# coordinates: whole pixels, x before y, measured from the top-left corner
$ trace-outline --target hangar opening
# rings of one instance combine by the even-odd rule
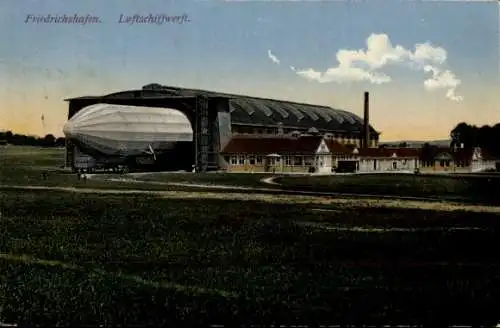
[[[193,130],[189,118],[179,110],[168,108],[119,105],[99,103],[83,108],[70,119],[63,128],[65,136],[74,143],[79,152],[75,156],[76,167],[83,168],[113,167],[117,165],[123,165],[135,170],[146,167],[153,170],[176,170],[188,169],[192,166]]]
[[[122,163],[130,167],[148,166],[152,170],[191,170],[194,165],[197,172],[203,172],[223,169],[229,165],[221,153],[232,138],[239,136],[261,136],[281,138],[297,136],[296,134],[309,134],[313,129],[315,135],[321,135],[344,144],[351,144],[366,147],[377,147],[379,135],[368,123],[366,100],[365,119],[347,111],[324,106],[222,93],[210,91],[149,84],[138,90],[123,91],[102,96],[90,96],[68,99],[69,104],[66,153],[66,166],[76,169],[84,163]],[[176,111],[184,116],[184,124],[189,121],[192,133],[190,141],[181,138],[172,144],[173,129],[174,125],[167,117]],[[94,118],[86,123],[75,123],[85,117],[80,112],[92,113]],[[80,128],[86,131],[74,132]],[[172,147],[164,146],[170,142]]]

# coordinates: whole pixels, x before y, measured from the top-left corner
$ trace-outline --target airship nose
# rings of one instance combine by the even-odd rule
[[[67,122],[64,126],[63,128],[63,132],[65,136],[69,137],[72,133],[72,126],[71,122]]]

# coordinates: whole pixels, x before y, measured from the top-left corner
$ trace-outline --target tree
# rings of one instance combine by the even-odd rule
[[[51,147],[55,146],[56,138],[51,134],[47,134],[43,139],[43,143],[42,141],[43,146],[50,147]]]
[[[421,150],[421,154],[420,159],[425,162],[433,161],[437,153],[437,146],[429,144],[427,142],[423,144]]]
[[[479,136],[480,132],[478,127],[463,122],[460,123],[451,131],[450,136],[452,141],[451,144],[452,148],[454,146],[460,147],[462,143],[466,149],[470,149],[479,145]]]
[[[5,141],[6,139],[7,143],[11,143],[12,137],[13,137],[13,133],[10,131],[6,131],[5,134]]]
[[[60,137],[56,139],[55,144],[58,147],[64,147],[65,145],[65,139],[64,137]]]
[[[455,146],[460,147],[461,144],[464,144],[464,147],[470,147],[472,138],[471,133],[472,133],[471,126],[464,122],[461,122],[452,130],[450,134],[451,140],[451,146],[453,147]]]
[[[498,142],[500,139],[500,122],[492,126],[486,125],[479,127],[462,122],[457,125],[450,133],[451,140],[451,147],[455,146],[459,147],[463,144],[464,148],[470,150],[474,147],[480,147],[488,151],[500,159],[500,143]]]

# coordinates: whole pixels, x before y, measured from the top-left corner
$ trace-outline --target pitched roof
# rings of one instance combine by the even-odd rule
[[[354,148],[352,145],[348,145],[342,144],[335,140],[328,139],[324,141],[327,145],[329,149],[332,154],[352,154],[352,152]]]
[[[316,152],[323,139],[332,154],[341,155],[352,155],[356,148],[359,156],[369,158],[390,158],[395,156],[398,158],[420,158],[422,154],[422,148],[358,148],[353,145],[342,144],[335,140],[325,139],[321,136],[303,135],[299,137],[283,136],[269,136],[247,135],[235,135],[228,143],[221,153],[228,154],[242,153],[251,154],[261,154],[266,155],[275,153],[278,154],[311,154]],[[435,160],[444,159],[452,159],[455,161],[471,161],[473,152],[473,149],[462,149],[454,150],[447,147],[435,147],[432,156]],[[486,150],[482,150],[483,159],[490,160],[494,160],[498,159]]]
[[[224,148],[221,153],[227,153],[225,154],[236,153],[259,154],[307,154],[314,153],[318,148],[323,138],[320,136],[302,136],[297,138],[293,138],[286,136],[264,137],[234,136]]]
[[[420,156],[420,152],[418,148],[358,148],[359,156],[368,157],[386,158],[393,157],[394,153],[398,157],[402,157],[406,158],[410,157],[413,158],[417,158]]]
[[[222,152],[223,153],[272,154],[270,153],[285,154],[310,154],[315,152],[318,148],[322,140],[324,140],[322,136],[302,136],[295,138],[288,136],[271,136],[267,137],[255,136],[233,136]],[[418,148],[369,148],[365,149],[361,148],[358,151],[360,156],[368,157],[387,158],[392,157],[394,153],[398,157],[405,157],[418,158],[420,154]],[[352,155],[354,150],[357,149],[355,146],[342,144],[335,140],[327,140],[324,141],[332,154],[343,155]]]

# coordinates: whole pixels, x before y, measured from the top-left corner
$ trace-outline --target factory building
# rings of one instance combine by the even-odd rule
[[[344,110],[323,106],[200,90],[150,84],[138,90],[123,91],[102,96],[89,96],[67,99],[69,106],[68,116],[69,120],[82,109],[98,104],[133,106],[137,108],[166,108],[179,111],[192,125],[192,142],[183,142],[181,146],[169,150],[162,165],[164,169],[172,168],[185,169],[194,165],[198,172],[225,169],[231,165],[231,155],[224,154],[224,150],[238,138],[251,138],[257,136],[262,140],[276,138],[284,140],[288,138],[287,151],[292,156],[306,156],[301,159],[301,166],[308,167],[308,158],[301,148],[303,143],[315,144],[319,140],[329,146],[345,145],[362,149],[378,147],[379,134],[369,123],[369,104],[368,93],[365,93],[363,118]],[[78,137],[67,138],[66,166],[75,168],[76,163],[81,162],[84,155],[89,163],[89,153],[79,149]],[[330,156],[330,160],[320,158],[317,162],[324,165],[317,170],[324,171],[335,165]],[[176,162],[182,167],[170,167]],[[120,140],[112,140],[114,144],[119,144]],[[73,127],[79,125],[72,122]]]

